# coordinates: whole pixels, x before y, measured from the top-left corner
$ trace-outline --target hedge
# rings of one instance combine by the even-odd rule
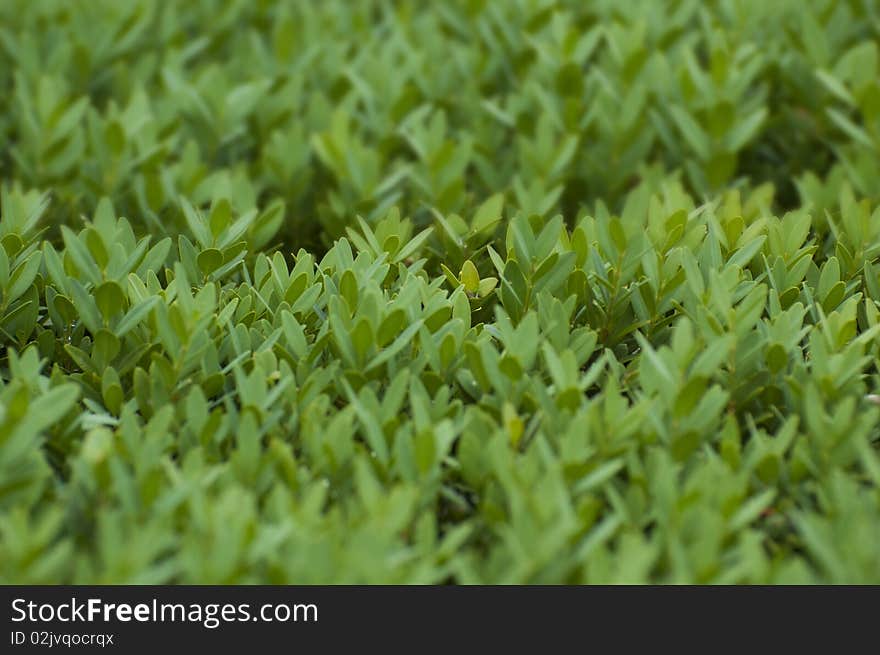
[[[880,326],[880,60],[880,9],[873,0],[532,0],[425,2],[113,1],[8,0],[0,4],[0,345],[0,581],[7,583],[880,583]]]

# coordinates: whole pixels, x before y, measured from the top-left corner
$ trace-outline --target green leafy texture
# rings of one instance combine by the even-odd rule
[[[148,2],[40,3],[8,0],[0,9],[0,244],[0,583],[544,583],[880,583],[880,215],[876,187],[880,164],[880,34],[872,3],[792,0],[580,2],[358,3]]]

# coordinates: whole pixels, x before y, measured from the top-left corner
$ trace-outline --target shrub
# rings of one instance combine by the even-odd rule
[[[880,90],[877,10],[869,0],[667,2],[463,1],[429,6],[416,2],[39,2],[0,3],[0,85],[8,101],[0,118],[0,581],[19,583],[841,583],[880,582],[880,462],[877,402],[880,307],[880,215],[874,194],[880,163]]]

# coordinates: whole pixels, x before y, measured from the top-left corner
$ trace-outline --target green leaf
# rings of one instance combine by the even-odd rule
[[[140,324],[149,313],[160,301],[156,295],[145,299],[132,307],[115,326],[114,333],[121,338]]]
[[[470,260],[466,260],[463,265],[461,270],[460,277],[461,281],[465,288],[470,293],[474,293],[478,290],[480,282],[480,276],[475,266]]]
[[[181,205],[184,216],[191,233],[203,250],[213,245],[214,241],[207,223],[189,201],[184,198],[181,201]]]
[[[704,161],[709,159],[710,153],[710,145],[708,137],[696,121],[686,109],[676,105],[672,105],[669,110],[673,119],[682,135],[690,147],[700,159]]]
[[[39,271],[42,258],[40,252],[34,252],[23,262],[16,267],[9,278],[7,290],[4,294],[4,302],[8,303],[15,300],[24,294],[27,289],[32,285]]]
[[[66,254],[70,255],[78,271],[86,277],[86,281],[96,285],[100,283],[102,276],[98,267],[87,248],[73,232],[67,226],[61,226],[62,235],[66,249]]]
[[[401,351],[407,346],[423,324],[423,320],[420,319],[410,325],[388,346],[384,348],[371,360],[366,368],[367,371],[372,370],[385,363]]]
[[[741,505],[740,507],[730,520],[729,525],[729,529],[735,532],[744,528],[758,518],[762,512],[770,506],[777,494],[776,489],[768,489],[763,492],[754,496]]]
[[[501,220],[504,201],[504,195],[499,193],[493,195],[482,203],[475,213],[471,223],[471,232],[475,234],[485,231],[497,224]]]
[[[734,152],[741,150],[752,141],[753,141],[762,127],[768,115],[768,111],[766,107],[761,107],[739,122],[726,136],[726,144],[729,151]]]
[[[124,310],[126,301],[125,295],[122,289],[117,282],[110,280],[99,285],[94,292],[94,296],[97,307],[106,321],[108,321],[116,315]]]
[[[56,423],[70,411],[80,394],[77,386],[72,384],[64,384],[50,390],[39,397],[30,404],[27,420],[27,427],[38,432]]]
[[[199,268],[204,275],[209,275],[222,266],[223,262],[223,253],[219,250],[214,248],[210,248],[200,252],[197,258],[197,263]]]

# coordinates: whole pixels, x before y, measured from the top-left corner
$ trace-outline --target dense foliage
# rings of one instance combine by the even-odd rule
[[[880,582],[880,408],[876,403],[880,330],[880,70],[880,7],[872,0],[459,0],[454,2],[6,0],[0,4],[0,345],[0,581],[23,583],[328,583]]]

